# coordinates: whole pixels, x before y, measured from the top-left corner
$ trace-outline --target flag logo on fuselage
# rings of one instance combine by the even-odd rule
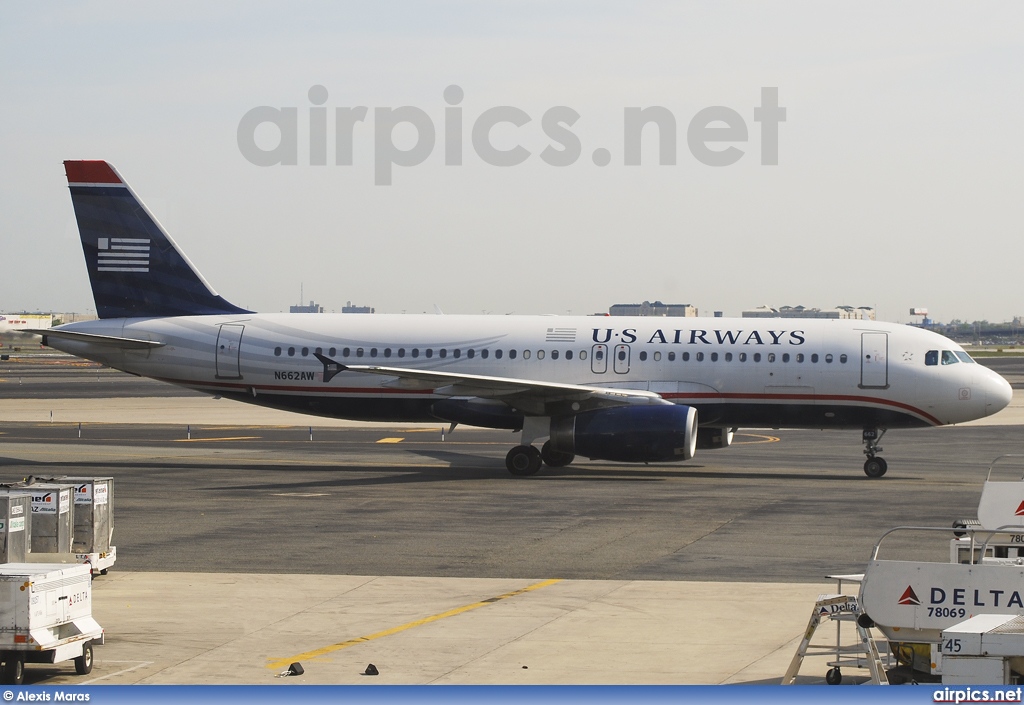
[[[150,262],[150,240],[141,238],[98,238],[97,245],[98,256],[97,265],[97,270],[101,272],[137,272],[148,273]]]

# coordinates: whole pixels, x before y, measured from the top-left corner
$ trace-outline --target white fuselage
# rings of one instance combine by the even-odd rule
[[[48,345],[131,373],[258,404],[314,414],[362,420],[432,421],[431,404],[447,396],[443,391],[405,384],[393,377],[344,371],[324,382],[324,366],[315,352],[344,365],[370,365],[649,391],[675,403],[697,407],[701,426],[837,427],[902,427],[952,424],[988,416],[1009,404],[1011,389],[1003,378],[969,359],[959,345],[935,333],[908,326],[870,321],[802,319],[316,314],[241,314],[158,318],[107,319],[66,325],[57,329],[163,343],[150,349],[121,349],[78,340],[49,338]]]

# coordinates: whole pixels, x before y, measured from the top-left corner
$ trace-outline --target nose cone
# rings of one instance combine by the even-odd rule
[[[1008,406],[1013,398],[1013,389],[1006,379],[994,372],[989,371],[990,377],[986,385],[986,411],[987,415],[995,414]]]

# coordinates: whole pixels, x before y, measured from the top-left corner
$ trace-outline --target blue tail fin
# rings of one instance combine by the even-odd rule
[[[98,315],[109,318],[249,313],[220,297],[198,272],[111,165],[104,161],[64,161],[66,172]]]

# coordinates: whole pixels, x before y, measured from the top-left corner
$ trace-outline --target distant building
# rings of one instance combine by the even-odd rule
[[[48,329],[52,326],[53,314],[48,314],[6,313],[8,314],[0,314],[0,332],[7,331],[15,331],[21,329],[28,329],[37,330]]]
[[[651,302],[645,301],[640,304],[614,304],[609,309],[609,315],[616,316],[645,316],[668,317],[698,317],[698,308],[689,304],[665,304],[660,301]]]
[[[862,320],[875,320],[875,310],[871,307],[838,306],[832,309],[809,308],[802,306],[783,306],[777,309],[766,306],[761,306],[755,309],[742,311],[741,316],[745,318],[812,318]]]
[[[375,313],[375,309],[373,307],[363,306],[354,306],[351,301],[348,301],[342,309],[342,313],[358,313],[371,314]]]
[[[289,311],[291,313],[324,313],[324,308],[311,300],[308,306],[301,305],[296,305],[290,306]]]

